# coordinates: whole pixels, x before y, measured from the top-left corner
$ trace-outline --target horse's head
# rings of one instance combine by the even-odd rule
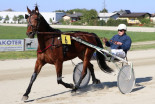
[[[26,34],[27,34],[29,38],[34,38],[34,37],[36,33],[37,31],[38,33],[38,30],[40,22],[40,14],[37,6],[34,8],[36,9],[31,11],[27,6],[28,16],[26,13],[25,16],[25,20],[26,18],[28,23],[27,30]]]

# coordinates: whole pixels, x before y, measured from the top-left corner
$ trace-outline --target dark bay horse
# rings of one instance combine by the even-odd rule
[[[49,25],[44,18],[39,12],[37,5],[35,8],[36,9],[31,11],[27,6],[27,10],[29,15],[25,15],[25,19],[26,18],[28,23],[27,30],[26,34],[31,38],[34,38],[35,34],[37,34],[38,41],[37,58],[35,66],[33,75],[32,76],[28,87],[24,95],[23,96],[23,100],[27,100],[33,84],[37,76],[41,70],[41,69],[46,63],[53,64],[55,65],[57,77],[57,83],[60,84],[64,85],[67,88],[72,88],[73,90],[72,89],[73,92],[77,90],[79,87],[82,80],[86,74],[87,68],[88,67],[90,71],[92,76],[92,80],[94,84],[100,83],[100,81],[95,77],[93,65],[90,62],[90,60],[95,50],[94,49],[84,45],[80,43],[75,41],[76,40],[71,40],[71,45],[69,45],[68,44],[66,53],[64,55],[64,44],[63,46],[60,37],[62,33],[60,30],[52,28]],[[79,57],[83,62],[83,70],[80,78],[78,82],[75,86],[73,84],[69,84],[62,81],[62,72],[63,62],[67,60],[70,60],[76,57]],[[100,47],[103,48],[102,44],[100,40],[97,35],[93,33],[81,32],[75,31],[77,32],[73,32],[63,33],[68,35],[80,38],[92,44]],[[102,70],[106,72],[112,72],[112,69],[108,66],[107,65],[105,61],[105,58],[101,53],[97,52],[97,60],[98,64],[101,69]]]

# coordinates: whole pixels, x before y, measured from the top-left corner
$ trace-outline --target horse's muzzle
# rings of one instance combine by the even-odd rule
[[[34,32],[26,32],[26,34],[27,34],[29,38],[34,38],[35,34]]]

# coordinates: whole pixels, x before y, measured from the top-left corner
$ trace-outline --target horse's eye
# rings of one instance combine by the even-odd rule
[[[37,21],[40,19],[37,19],[39,18],[35,19]]]
[[[25,14],[25,18],[26,20],[29,16],[30,15]]]

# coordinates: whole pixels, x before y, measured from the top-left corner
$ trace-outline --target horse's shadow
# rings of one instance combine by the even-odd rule
[[[117,87],[117,82],[115,81],[111,82],[104,82],[99,84],[93,85],[95,84],[91,84],[86,87],[82,88],[80,88],[76,94],[73,95],[76,95],[80,94],[80,95],[90,91],[93,92],[93,91],[102,90],[106,87],[107,88]],[[131,91],[134,92],[140,90],[146,87],[147,86],[141,85],[141,83],[146,82],[148,82],[152,80],[152,77],[146,77],[144,78],[136,78],[136,82],[135,80],[136,84],[135,85],[136,87]],[[35,99],[24,101],[26,103],[32,102],[36,100],[41,100],[42,99],[49,98],[60,95],[71,92],[71,90],[67,90],[69,91],[66,91],[50,95],[42,97]]]
[[[36,100],[39,100],[52,97],[59,95],[65,94],[66,93],[71,92],[71,90],[67,90],[69,91],[66,91],[54,94],[42,97],[35,99],[30,99],[32,100],[23,101],[26,103],[32,102]]]

